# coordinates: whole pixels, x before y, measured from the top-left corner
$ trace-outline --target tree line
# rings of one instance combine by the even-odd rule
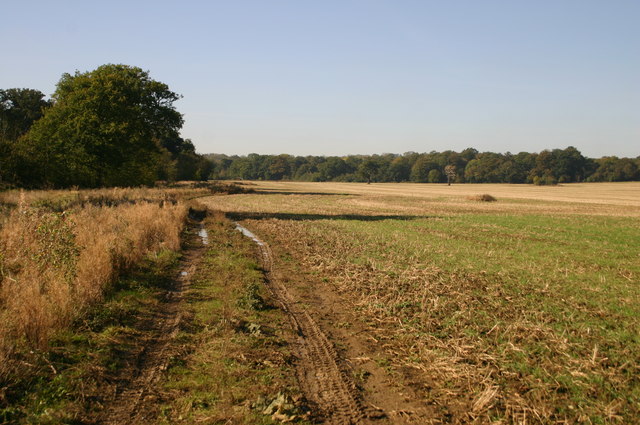
[[[640,158],[620,158],[613,156],[594,159],[585,157],[575,148],[545,150],[538,153],[506,153],[480,152],[472,148],[461,151],[372,155],[324,156],[261,155],[229,156],[220,154],[198,155],[190,139],[183,139],[179,132],[185,120],[173,105],[180,97],[165,84],[151,79],[148,72],[133,66],[108,64],[85,73],[63,74],[51,99],[35,89],[0,89],[0,186],[39,188],[131,186],[152,184],[157,181],[228,179],[368,182],[419,182],[520,183],[551,184],[588,181],[623,181],[640,180]]]
[[[159,180],[207,180],[212,172],[212,163],[196,152],[192,142],[179,136],[184,119],[172,104],[181,97],[170,90],[166,84],[151,79],[148,72],[137,67],[108,64],[89,72],[70,74],[63,74],[51,99],[47,100],[42,92],[33,89],[15,88],[0,90],[0,178],[4,186],[9,185],[32,188],[97,187],[150,185]]]
[[[231,156],[220,154],[204,155],[214,164],[212,176],[219,179],[326,181],[349,182],[400,182],[443,183],[449,181],[460,183],[529,183],[541,185],[576,182],[640,181],[640,158],[620,158],[613,156],[594,159],[584,157],[574,146],[563,149],[544,150],[538,153],[521,152],[517,154],[506,153],[480,152],[472,148],[457,152],[452,151],[421,153],[409,152],[402,154],[331,156],[260,155],[253,153],[246,156]]]

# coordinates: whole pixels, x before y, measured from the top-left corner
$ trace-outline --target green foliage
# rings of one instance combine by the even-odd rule
[[[15,159],[16,143],[20,137],[26,133],[34,122],[38,120],[43,114],[46,108],[51,107],[51,102],[44,99],[44,94],[38,90],[13,88],[4,90],[0,89],[0,181],[5,180],[11,181],[15,180],[16,169],[20,166]]]
[[[27,132],[33,123],[43,115],[45,109],[51,106],[51,102],[44,99],[45,95],[41,92],[37,90],[29,89],[12,88],[10,89],[0,89],[0,141],[15,141],[21,136]]]
[[[428,178],[428,182],[431,183],[440,183],[442,180],[442,176],[441,172],[437,169],[433,169],[429,171]]]
[[[213,176],[220,179],[281,180],[354,182],[392,182],[441,183],[447,180],[446,166],[451,165],[453,169],[447,179],[460,183],[531,183],[544,185],[586,181],[623,181],[640,180],[640,159],[607,157],[595,160],[584,157],[574,146],[563,149],[546,150],[539,153],[521,152],[517,154],[508,153],[479,152],[471,147],[459,153],[451,151],[422,153],[408,152],[402,155],[391,154],[377,155],[355,155],[343,157],[267,155],[229,156],[218,154],[206,155],[212,163]]]
[[[441,167],[439,165],[431,155],[422,155],[416,160],[411,169],[411,181],[416,182],[428,182],[429,173],[433,170],[439,169]]]
[[[589,181],[602,182],[625,181],[635,181],[640,180],[640,157],[635,159],[625,158],[619,158],[615,156],[604,157],[595,161],[597,168],[593,174],[588,179]]]
[[[381,166],[381,164],[373,158],[368,158],[360,164],[358,168],[358,172],[367,183],[370,183],[375,180],[379,173]]]
[[[54,104],[40,120],[36,121],[25,138],[21,139],[19,154],[22,160],[21,182],[27,185],[49,185],[59,187],[75,185],[86,187],[109,186],[127,186],[152,183],[156,178],[155,164],[160,158],[161,150],[158,141],[168,137],[176,137],[183,123],[182,115],[176,111],[173,104],[180,96],[170,90],[166,84],[151,79],[148,73],[139,68],[125,65],[102,65],[94,71],[63,75],[53,96]]]

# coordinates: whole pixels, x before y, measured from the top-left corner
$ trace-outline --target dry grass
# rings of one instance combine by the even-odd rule
[[[334,287],[369,325],[370,335],[386,352],[398,375],[407,376],[427,403],[438,405],[444,419],[454,423],[636,423],[640,415],[640,339],[640,315],[637,285],[640,269],[637,254],[640,250],[640,183],[544,187],[497,185],[452,185],[418,185],[310,184],[258,182],[255,189],[269,189],[273,194],[241,195],[218,199],[215,205],[232,213],[263,238],[279,247],[308,270],[308,280]],[[501,202],[470,202],[466,199],[482,190],[490,190]]]
[[[183,201],[162,202],[175,194],[137,190],[117,190],[82,192],[69,191],[57,192],[26,192],[17,200],[18,205],[5,215],[0,230],[0,355],[0,379],[5,379],[22,367],[17,355],[22,350],[45,349],[52,334],[66,326],[90,305],[100,300],[109,285],[123,271],[140,261],[145,255],[165,249],[177,251],[180,247],[180,236],[188,209]],[[73,206],[58,213],[59,207],[65,203]],[[78,199],[102,201],[77,203]],[[16,194],[8,194],[5,199]],[[94,206],[101,203],[105,206]]]
[[[468,196],[473,196],[479,193],[490,193],[501,200],[519,201],[524,200],[542,202],[548,204],[559,203],[565,205],[589,205],[595,208],[601,207],[609,211],[616,207],[633,207],[635,216],[640,215],[640,182],[606,183],[579,183],[563,184],[551,187],[519,184],[456,184],[449,186],[442,184],[388,183],[376,183],[368,185],[363,183],[333,183],[256,181],[252,182],[252,188],[257,191],[298,193],[342,194],[371,197],[386,197],[390,196],[423,200],[446,199],[453,202],[463,200]]]
[[[481,195],[470,196],[466,198],[473,201],[484,202],[496,202],[497,200],[496,198],[489,194],[483,194]]]

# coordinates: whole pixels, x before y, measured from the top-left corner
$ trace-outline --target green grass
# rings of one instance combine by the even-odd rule
[[[179,337],[189,352],[184,361],[171,366],[165,387],[170,401],[163,407],[159,423],[172,424],[176,423],[265,424],[281,423],[262,411],[278,396],[288,399],[298,394],[285,335],[288,324],[281,311],[271,307],[265,302],[265,291],[262,272],[255,260],[254,245],[224,221],[213,221],[208,226],[211,243],[189,291],[187,302],[193,316],[188,327]],[[304,412],[300,407],[288,406],[282,413],[298,416],[299,423],[307,423],[302,419]]]
[[[103,304],[92,309],[69,329],[58,333],[51,342],[47,351],[22,353],[23,359],[31,365],[30,374],[14,377],[15,381],[10,383],[10,390],[0,404],[0,423],[76,424],[83,423],[100,407],[100,401],[110,378],[124,367],[123,359],[135,349],[135,339],[131,337],[138,332],[134,327],[140,318],[149,314],[160,301],[155,295],[175,276],[179,255],[171,251],[164,251],[149,257],[137,268],[115,283]]]
[[[426,203],[422,218],[377,220],[337,219],[291,220],[254,220],[247,224],[272,243],[287,247],[287,254],[311,270],[319,283],[328,282],[349,297],[373,327],[389,323],[375,336],[404,354],[393,359],[396,368],[419,359],[425,369],[423,379],[433,387],[428,391],[434,402],[448,406],[450,414],[467,421],[482,414],[484,418],[504,418],[511,423],[525,416],[530,420],[605,423],[621,420],[630,424],[640,418],[640,298],[637,293],[640,276],[640,221],[635,217],[589,214],[589,207],[571,204],[575,211],[559,212],[551,202],[537,214],[527,213],[529,203],[523,203],[522,210],[499,211],[500,205],[470,207],[468,212],[458,203],[448,213],[446,202],[434,206],[433,214]],[[324,204],[336,204],[325,212],[359,214],[344,198],[324,196],[321,203],[310,197],[306,206],[302,197],[293,198],[291,207],[281,195],[274,204],[262,194],[261,209],[282,212],[325,214]],[[377,197],[376,211],[361,210],[361,215],[399,212],[393,210],[415,202]],[[497,386],[498,392],[489,406],[469,417],[474,400],[489,386]],[[238,198],[238,205],[250,206],[252,198]]]

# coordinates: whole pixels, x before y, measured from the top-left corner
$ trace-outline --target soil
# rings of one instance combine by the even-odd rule
[[[376,341],[352,310],[345,305],[340,296],[325,285],[312,283],[293,266],[277,260],[268,244],[253,235],[259,251],[268,286],[273,296],[288,315],[298,337],[294,344],[298,360],[296,366],[299,384],[307,399],[313,403],[320,422],[331,424],[421,424],[438,422],[433,411],[420,401],[409,385],[403,385],[404,378],[394,376],[375,361],[383,358]],[[283,248],[275,248],[278,253]]]

